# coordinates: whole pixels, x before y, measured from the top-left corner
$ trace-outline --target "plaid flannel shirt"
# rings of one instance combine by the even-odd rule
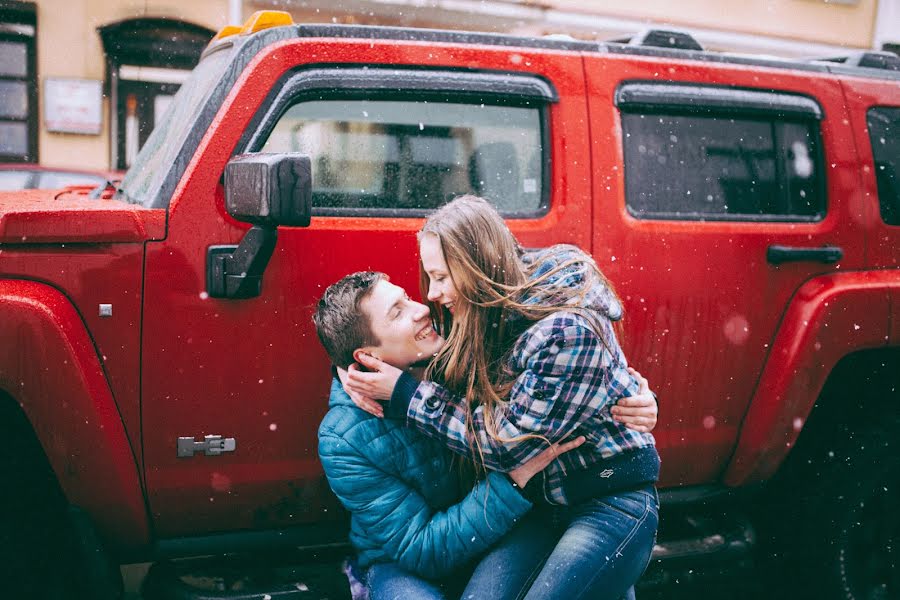
[[[506,404],[497,408],[493,416],[499,438],[510,441],[499,441],[486,433],[483,404],[474,409],[475,426],[487,468],[508,473],[548,447],[541,438],[511,439],[534,433],[554,443],[584,434],[586,442],[578,448],[562,455],[533,479],[541,483],[544,499],[555,504],[568,504],[563,488],[563,481],[569,471],[586,469],[600,461],[631,450],[655,445],[653,435],[631,430],[612,419],[610,408],[619,398],[638,394],[639,385],[627,370],[627,363],[609,320],[601,319],[605,344],[582,315],[562,307],[559,311],[535,323],[519,336],[508,359],[510,368],[517,376]],[[423,381],[418,385],[407,410],[407,420],[427,435],[443,440],[451,450],[470,457],[471,450],[466,431],[466,401],[435,382]],[[608,289],[601,285],[599,290],[592,290],[587,305],[615,320],[621,315],[621,309]],[[548,254],[543,250],[537,255],[536,276],[567,259],[567,253]],[[550,285],[571,285],[582,276],[577,268],[563,270]],[[585,255],[573,246],[570,251]]]

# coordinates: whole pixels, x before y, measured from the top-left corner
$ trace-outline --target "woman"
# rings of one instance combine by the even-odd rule
[[[569,245],[525,255],[494,208],[482,199],[464,195],[431,215],[419,235],[422,279],[438,330],[447,339],[421,382],[375,359],[361,359],[370,372],[351,369],[348,386],[351,392],[376,399],[391,399],[385,414],[402,417],[428,435],[443,440],[451,450],[473,458],[483,468],[508,472],[542,451],[547,445],[580,434],[588,441],[555,461],[525,488],[526,495],[542,506],[535,516],[561,533],[525,598],[617,598],[627,592],[648,565],[659,515],[654,485],[660,465],[651,434],[627,429],[612,416],[612,407],[619,398],[637,393],[638,384],[629,372],[612,324],[621,317],[621,306],[611,287],[587,254]]]

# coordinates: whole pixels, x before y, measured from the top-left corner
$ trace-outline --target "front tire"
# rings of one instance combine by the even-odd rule
[[[764,532],[770,543],[764,549],[763,561],[776,574],[771,587],[775,590],[789,586],[794,588],[788,596],[826,600],[886,600],[900,598],[900,488],[900,460],[896,436],[900,430],[888,427],[858,431],[842,428],[831,444],[820,444],[816,451],[794,457],[785,474],[771,491],[769,507],[771,512]]]
[[[5,597],[61,600],[80,597],[74,570],[76,552],[73,534],[66,513],[67,502],[59,487],[42,447],[34,435],[30,423],[14,401],[0,394],[0,496],[0,568],[5,574],[0,585]]]

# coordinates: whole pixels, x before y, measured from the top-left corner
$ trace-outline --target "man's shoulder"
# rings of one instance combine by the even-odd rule
[[[343,438],[350,438],[363,435],[372,430],[381,430],[388,431],[391,427],[391,423],[378,418],[360,409],[354,405],[337,405],[330,407],[319,426],[319,437],[330,435]]]

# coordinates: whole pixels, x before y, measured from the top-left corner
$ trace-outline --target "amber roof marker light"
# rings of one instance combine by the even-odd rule
[[[234,25],[225,25],[211,40],[208,47],[225,38],[237,35],[248,35],[264,29],[289,25],[293,25],[294,22],[290,14],[284,11],[263,10],[254,12],[245,22],[242,26]]]

